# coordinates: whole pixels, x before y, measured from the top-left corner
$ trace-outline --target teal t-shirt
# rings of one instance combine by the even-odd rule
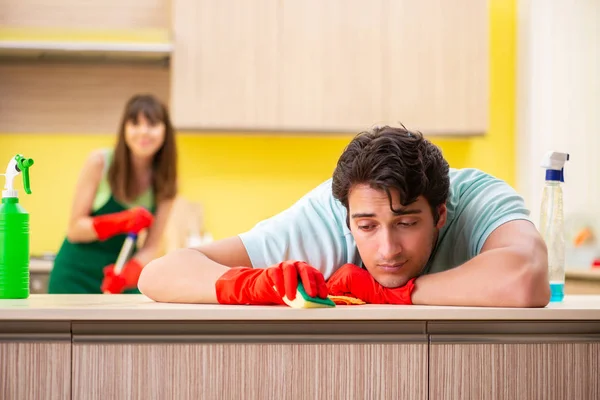
[[[302,260],[320,270],[327,280],[335,270],[347,263],[362,264],[354,239],[346,223],[346,209],[332,194],[332,179],[328,179],[305,195],[289,208],[274,216],[258,223],[250,230],[239,235],[248,253],[254,268],[263,268],[287,260]],[[423,273],[436,273],[456,267],[479,254],[487,238],[497,227],[511,220],[529,220],[530,211],[525,207],[524,199],[507,183],[477,169],[450,169],[450,191],[447,203],[447,221],[441,230],[432,256]]]

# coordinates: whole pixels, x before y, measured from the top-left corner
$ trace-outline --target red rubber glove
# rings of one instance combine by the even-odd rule
[[[130,209],[115,213],[107,214],[93,217],[93,227],[97,234],[99,240],[103,241],[119,234],[138,233],[143,229],[148,227],[152,224],[154,217],[149,211],[142,207],[137,206]]]
[[[327,282],[328,291],[330,295],[355,297],[372,304],[412,304],[411,295],[414,288],[414,278],[408,281],[406,285],[398,288],[387,288],[378,283],[367,270],[359,267],[353,264],[345,264],[334,273]]]
[[[289,260],[264,269],[258,269],[243,267],[231,268],[216,281],[216,289],[217,299],[220,304],[281,305],[285,304],[283,300],[284,294],[290,300],[295,300],[299,277],[308,295],[314,297],[327,298],[327,289],[324,278],[321,272],[304,262]]]
[[[134,258],[132,258],[124,265],[119,275],[116,275],[114,271],[114,264],[110,264],[103,269],[104,277],[101,287],[102,292],[107,292],[115,294],[117,293],[121,293],[126,289],[136,288],[143,266]]]

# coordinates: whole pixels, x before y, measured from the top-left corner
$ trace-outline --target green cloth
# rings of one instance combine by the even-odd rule
[[[48,293],[57,294],[97,294],[102,293],[100,288],[103,278],[103,267],[115,263],[127,235],[118,235],[105,241],[96,241],[85,243],[73,243],[65,238],[56,256],[50,275]],[[154,200],[151,189],[144,193],[132,204],[122,204],[115,199],[112,194],[105,175],[111,158],[111,151],[106,151],[104,176],[95,196],[93,216],[115,213],[125,210],[135,205],[141,205],[147,207],[154,215],[155,211]],[[140,293],[137,288],[128,290],[124,293]]]

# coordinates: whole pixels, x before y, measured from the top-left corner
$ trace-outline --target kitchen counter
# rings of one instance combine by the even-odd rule
[[[585,269],[567,269],[565,275],[565,293],[571,294],[600,295],[600,268],[587,268]]]
[[[590,268],[588,269],[576,269],[566,270],[565,274],[567,279],[583,279],[596,281],[600,281],[600,268]]]
[[[49,273],[51,270],[53,266],[53,261],[51,260],[39,258],[31,258],[29,264],[29,266],[30,272],[35,273]]]
[[[288,320],[292,321],[305,320],[413,320],[426,321],[479,320],[513,320],[517,321],[548,320],[600,320],[600,296],[567,296],[563,302],[550,304],[544,308],[496,308],[369,305],[355,306],[340,306],[329,309],[293,309],[288,307],[260,306],[235,306],[191,304],[157,303],[142,295],[60,295],[38,294],[22,300],[0,300],[0,320],[41,320],[66,321],[105,320],[113,321],[124,320],[130,321],[141,320],[237,320],[243,321],[264,320]]]
[[[537,309],[363,305],[359,306],[340,306],[330,309],[293,309],[284,307],[200,305],[155,303],[143,295],[33,295],[25,300],[0,300],[0,375],[9,378],[0,382],[0,399],[140,399],[163,398],[192,399],[517,399],[600,399],[600,296],[567,296],[564,302]]]

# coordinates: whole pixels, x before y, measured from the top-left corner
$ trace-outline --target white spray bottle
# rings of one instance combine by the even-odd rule
[[[565,268],[565,244],[562,183],[564,182],[564,165],[569,159],[569,154],[565,153],[551,151],[546,153],[540,166],[546,169],[545,180],[542,197],[540,217],[540,232],[547,246],[548,252],[549,281],[551,292],[551,302],[559,302],[563,300],[564,296]]]

